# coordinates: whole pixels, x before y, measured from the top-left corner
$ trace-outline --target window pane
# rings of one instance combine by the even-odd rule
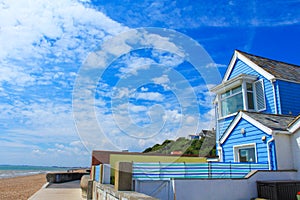
[[[225,116],[233,113],[243,109],[243,102],[242,93],[239,93],[239,94],[232,96],[226,99],[221,101],[222,116]]]
[[[230,95],[230,90],[226,92],[222,94],[221,93],[221,97],[222,99]]]
[[[250,83],[246,83],[247,92],[248,91],[253,91],[253,85]]]
[[[242,87],[240,86],[237,87],[233,89],[232,90],[232,94],[235,94],[242,91]]]
[[[248,109],[250,109],[254,110],[254,106],[253,93],[251,92],[247,92],[247,97],[248,105]]]
[[[239,149],[239,161],[242,162],[256,162],[255,155],[255,149],[253,148],[247,148],[243,149]]]

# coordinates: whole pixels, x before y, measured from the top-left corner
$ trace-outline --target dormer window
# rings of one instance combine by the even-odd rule
[[[213,92],[217,93],[218,107],[218,112],[220,117],[224,117],[235,113],[240,110],[247,110],[260,111],[265,109],[265,100],[263,86],[263,80],[257,80],[256,76],[242,74],[221,84],[212,89]]]

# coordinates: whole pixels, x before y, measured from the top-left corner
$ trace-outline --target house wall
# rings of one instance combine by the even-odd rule
[[[267,79],[256,71],[240,60],[237,60],[237,61],[230,75],[228,80],[229,80],[241,74],[246,74],[258,76],[258,80],[261,79],[263,79],[264,84],[264,88],[266,100],[266,110],[262,112],[265,113],[271,113],[275,114],[274,97],[273,92],[274,94],[272,83]]]
[[[176,197],[177,200],[182,200],[186,199],[193,200],[220,200],[218,199],[227,200],[247,200],[257,197],[257,186],[256,181],[265,180],[263,181],[272,180],[294,180],[296,172],[292,172],[264,171],[259,171],[248,179],[240,179],[236,180],[228,179],[203,179],[199,180],[176,179],[174,182]]]
[[[226,118],[220,119],[218,121],[218,125],[217,130],[219,134],[219,136],[218,134],[216,138],[218,142],[219,138],[220,139],[230,124],[232,120],[233,120],[235,116],[231,116]]]
[[[271,139],[271,136],[266,134],[256,127],[249,123],[249,122],[242,118],[238,123],[231,133],[230,137],[228,137],[226,141],[222,144],[223,150],[223,161],[227,162],[232,161],[233,163],[234,159],[234,145],[250,144],[255,143],[256,145],[256,151],[257,161],[260,162],[268,162],[268,156],[267,141]],[[240,131],[243,127],[246,133],[242,134],[241,135]],[[266,140],[264,141],[261,140],[262,136],[266,136]]]
[[[238,60],[233,68],[231,73],[228,79],[229,80],[241,74],[245,74],[254,75],[258,77],[258,79],[263,79],[264,85],[264,90],[266,99],[266,110],[262,111],[264,113],[276,114],[276,110],[274,102],[274,94],[273,85],[270,81],[243,62],[240,60]],[[227,128],[234,117],[235,116],[233,116],[226,118],[222,119],[218,119],[217,130],[217,135],[218,135],[222,136],[224,132]],[[277,89],[275,92],[275,94],[277,90],[278,91]],[[276,89],[276,85],[275,88]]]
[[[300,113],[300,106],[299,102],[300,96],[300,85],[299,83],[295,83],[278,80],[278,85],[280,98],[281,104],[281,114],[285,114],[289,115],[291,114],[295,116],[299,115]]]
[[[291,140],[291,135],[283,134],[276,134],[274,135],[276,147],[277,170],[278,169],[279,170],[294,169],[293,162],[293,158]]]
[[[293,158],[293,162],[294,168],[298,171],[297,174],[297,179],[300,180],[300,129],[297,129],[299,130],[295,132],[292,136],[291,140],[292,146]]]

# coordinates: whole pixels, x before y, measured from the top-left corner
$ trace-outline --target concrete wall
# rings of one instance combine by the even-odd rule
[[[72,172],[50,172],[52,173],[47,173],[46,177],[47,181],[47,182],[54,183],[61,183],[76,180],[80,180],[83,175],[89,175],[89,173]]]
[[[273,171],[260,171],[255,174],[248,179],[239,179],[235,180],[229,179],[212,179],[182,180],[178,179],[174,181],[176,197],[176,200],[183,200],[187,199],[192,200],[229,200],[249,200],[252,198],[257,197],[257,188],[256,181],[263,180],[295,180],[297,172],[291,171],[279,172]]]
[[[298,129],[298,131],[293,134],[292,137],[292,144],[293,160],[294,168],[298,171],[297,175],[297,179],[300,180],[300,129]]]
[[[149,181],[143,180],[135,180],[134,186],[135,186],[134,190],[141,193],[152,196],[153,197],[164,200],[173,200],[174,198],[174,194],[173,187],[174,181],[170,180],[159,180],[155,181],[147,180]]]
[[[291,135],[283,134],[276,134],[275,136],[274,134],[276,151],[277,166],[278,170],[285,170],[294,169],[293,158],[292,148],[291,141]]]
[[[94,181],[93,186],[93,200],[157,200],[157,199],[141,193],[139,193],[132,191],[119,191],[115,190],[113,185],[103,184],[97,183],[99,182]]]

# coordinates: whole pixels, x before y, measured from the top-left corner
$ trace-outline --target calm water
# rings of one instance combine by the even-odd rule
[[[24,166],[6,165],[0,165],[0,179],[4,178],[8,178],[13,177],[30,175],[39,174],[44,174],[48,172],[55,171],[66,171],[71,168],[58,167],[54,167],[36,166]]]

